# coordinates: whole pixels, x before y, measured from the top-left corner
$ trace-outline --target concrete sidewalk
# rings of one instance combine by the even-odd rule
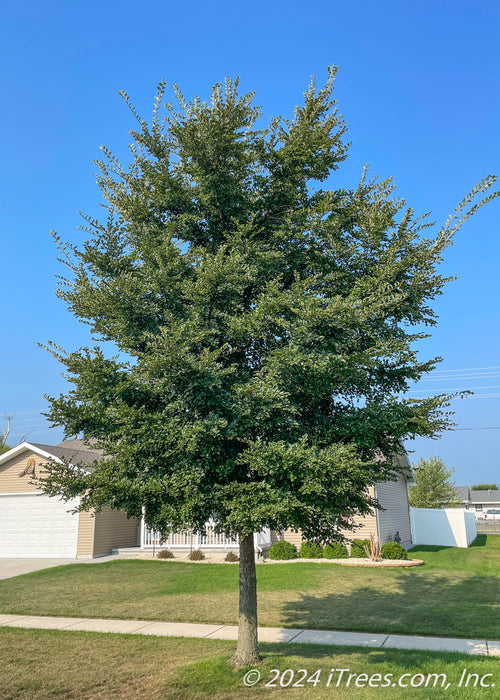
[[[457,652],[468,654],[500,657],[500,640],[490,641],[483,639],[466,639],[362,633],[355,632],[266,628],[259,628],[259,642],[280,642],[333,645],[362,646],[377,648],[420,649],[420,650]],[[2,614],[0,618],[0,626],[39,629],[49,629],[111,633],[134,634],[231,640],[237,640],[238,626],[126,620],[74,618],[66,617],[25,616]]]

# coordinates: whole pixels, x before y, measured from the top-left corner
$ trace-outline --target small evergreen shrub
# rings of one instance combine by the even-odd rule
[[[205,556],[201,550],[194,550],[188,555],[189,560],[194,561],[200,561],[205,559]]]
[[[239,561],[239,557],[233,552],[231,551],[229,552],[228,552],[225,558],[225,561],[228,562],[237,562]]]
[[[284,540],[282,540],[272,545],[269,551],[269,558],[275,560],[283,560],[294,559],[298,557],[297,551],[296,547],[292,544]]]
[[[395,541],[390,541],[382,545],[381,550],[381,555],[383,559],[391,559],[408,560],[408,554],[406,550],[402,545]]]
[[[347,548],[343,543],[339,542],[333,542],[327,544],[323,549],[323,557],[327,559],[333,559],[348,558],[348,552]]]
[[[323,558],[323,549],[321,545],[311,542],[304,541],[301,545],[300,550],[300,558],[310,559]]]
[[[169,550],[166,549],[159,551],[155,558],[162,559],[170,559],[174,558],[174,554]]]
[[[369,539],[353,539],[351,543],[350,552],[350,557],[355,558],[368,558],[368,555],[365,549],[365,546],[369,548],[370,547],[370,543]]]

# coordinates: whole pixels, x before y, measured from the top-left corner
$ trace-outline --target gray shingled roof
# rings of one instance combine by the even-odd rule
[[[57,444],[58,447],[70,447],[78,450],[85,451],[91,451],[95,449],[89,446],[81,439],[69,439]],[[97,443],[97,439],[90,439],[89,441],[91,445]]]
[[[470,504],[500,503],[500,490],[474,490],[467,486],[456,486],[454,489],[457,500],[464,501]]]
[[[469,487],[467,486],[455,486],[454,489],[455,495],[457,499],[457,500],[469,502]]]
[[[74,465],[87,465],[102,457],[102,452],[91,448],[87,446],[80,440],[69,440],[63,442],[56,446],[37,443],[29,443],[60,459],[66,460]]]
[[[500,490],[474,490],[470,489],[470,503],[474,504],[476,503],[480,504],[487,503],[500,503]]]

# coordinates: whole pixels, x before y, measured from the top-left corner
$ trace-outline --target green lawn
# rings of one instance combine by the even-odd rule
[[[331,698],[338,700],[440,698],[492,700],[498,696],[497,689],[500,682],[500,659],[403,650],[350,648],[307,645],[262,645],[263,662],[259,668],[262,681],[254,687],[245,688],[243,678],[245,671],[232,671],[227,662],[234,649],[234,643],[214,640],[186,639],[55,631],[0,628],[0,697],[5,700],[61,698],[83,700],[91,698],[190,700],[233,700],[241,698],[270,698],[285,697],[312,700]],[[308,678],[319,669],[317,686],[305,681],[302,688],[266,688],[262,685],[272,678],[271,669],[294,669],[294,682],[300,681],[299,669],[305,669]],[[349,669],[349,674],[368,674],[374,684],[390,683],[389,687],[368,687],[368,680],[360,676],[357,687],[354,677],[347,688],[344,679],[337,688],[338,671],[334,675],[330,688],[326,685],[332,669]],[[477,674],[488,685],[495,683],[496,687],[457,687],[464,669],[470,674]],[[446,678],[424,680],[421,688],[399,687],[397,683],[408,684],[414,674],[446,674]],[[382,678],[387,674],[393,675],[386,681]],[[451,683],[447,690],[441,685]]]
[[[411,553],[427,562],[425,566],[411,569],[372,569],[306,562],[258,565],[259,625],[450,636],[500,638],[500,536],[482,535],[470,549],[419,547]],[[7,613],[179,621],[235,624],[237,619],[238,567],[230,565],[182,563],[163,561],[119,560],[100,564],[81,564],[59,567],[0,581],[0,612]]]

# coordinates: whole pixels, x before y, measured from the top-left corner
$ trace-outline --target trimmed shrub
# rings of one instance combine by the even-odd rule
[[[390,541],[382,545],[381,550],[381,555],[383,559],[389,559],[408,560],[408,554],[406,550],[402,545],[395,541]]]
[[[304,541],[301,545],[299,554],[300,558],[310,559],[323,558],[323,549],[321,545],[313,542]]]
[[[339,542],[332,542],[324,546],[323,553],[323,557],[329,559],[333,559],[348,558],[348,552],[347,548],[343,543]]]
[[[200,561],[205,559],[205,556],[201,550],[194,550],[189,554],[188,559],[192,561]]]
[[[350,552],[350,557],[355,558],[369,558],[365,549],[365,544],[369,549],[370,543],[369,539],[353,539],[351,543]]]
[[[228,562],[237,562],[239,561],[239,557],[233,552],[231,551],[229,552],[228,552],[225,558],[225,561]]]
[[[170,559],[174,558],[174,554],[169,550],[166,549],[159,551],[155,558],[162,559]]]
[[[297,549],[294,545],[284,540],[282,540],[272,545],[269,551],[269,558],[275,560],[283,560],[294,559],[298,557]]]

